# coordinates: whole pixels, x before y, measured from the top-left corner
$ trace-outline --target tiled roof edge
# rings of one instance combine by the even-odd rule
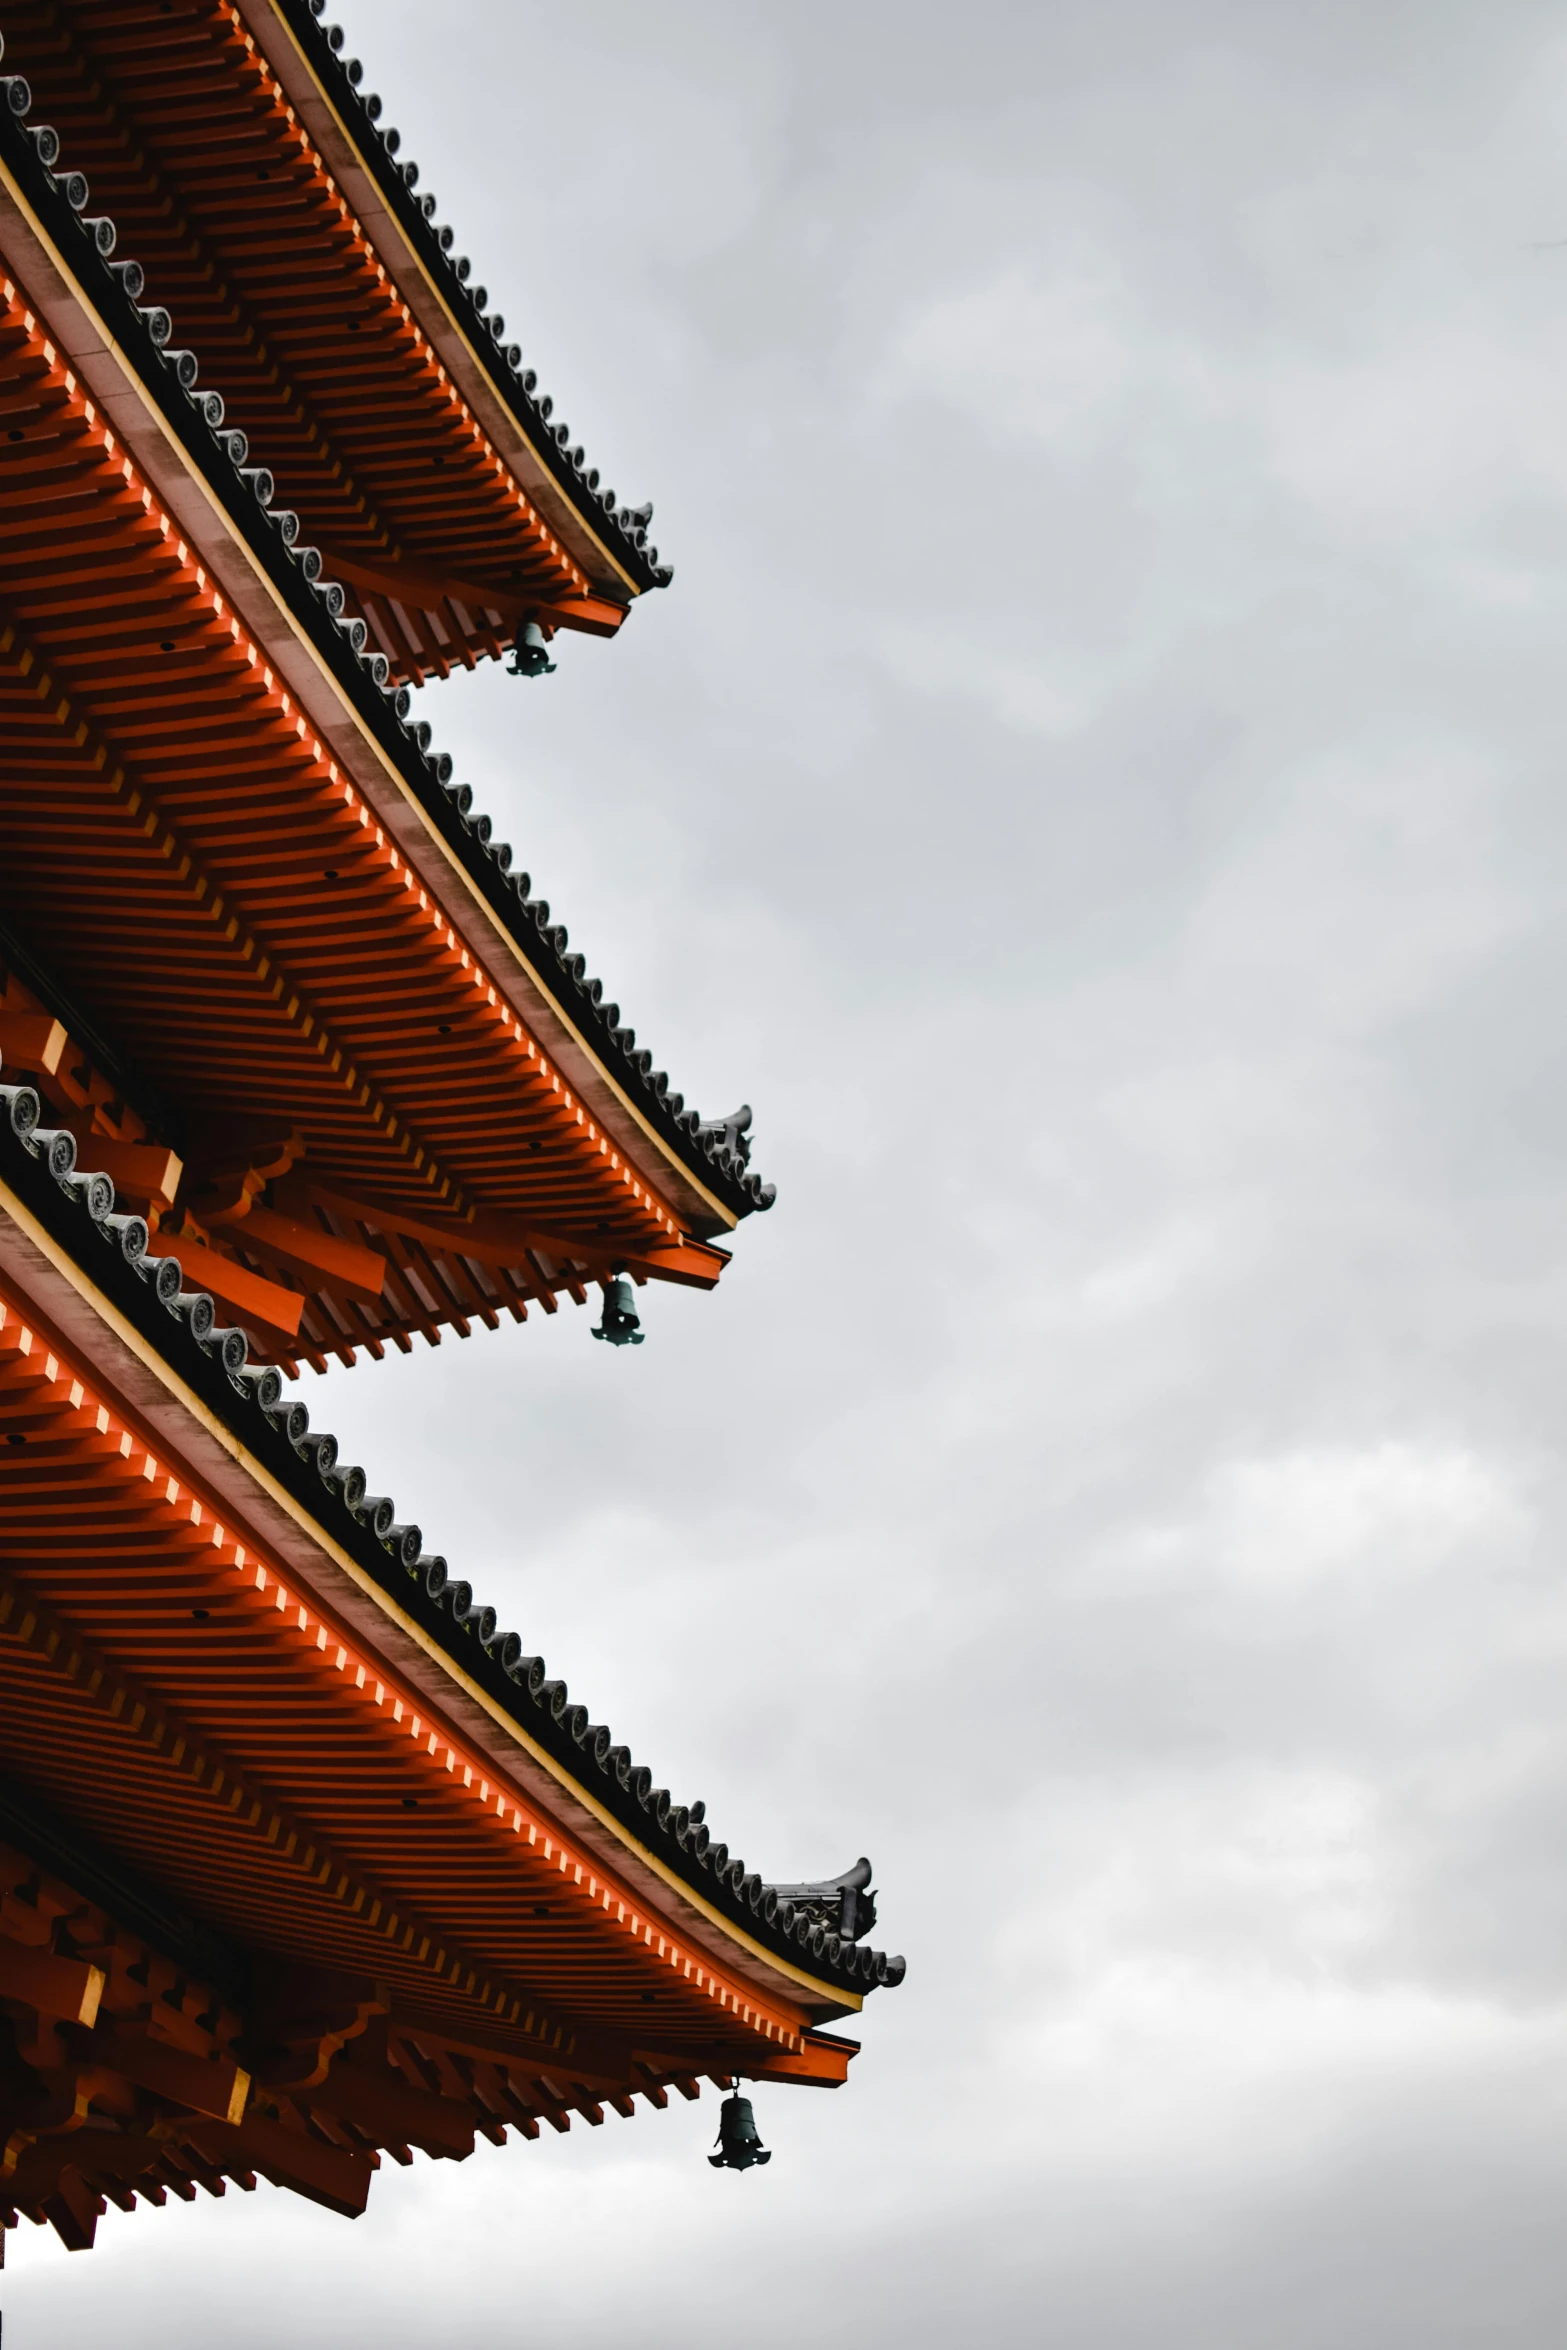
[[[471,786],[454,783],[451,754],[432,751],[430,725],[412,716],[413,697],[407,688],[390,689],[387,658],[369,647],[365,622],[345,617],[342,585],[323,576],[320,552],[300,541],[298,515],[272,506],[274,479],[266,467],[251,464],[247,436],[225,426],[222,394],[200,390],[198,355],[174,344],[174,319],[165,307],[140,304],[145,278],[138,262],[114,258],[118,234],[111,218],[87,213],[91,190],[84,174],[59,167],[59,140],[50,126],[30,124],[31,92],[23,77],[0,75],[0,149],[64,254],[72,261],[191,461],[214,492],[305,635],[320,653],[370,733],[394,763],[447,846],[483,895],[551,1001],[588,1044],[674,1157],[738,1218],[772,1207],[777,1189],[750,1169],[750,1108],[710,1121],[688,1106],[627,1025],[580,953],[569,952],[566,925],[552,922],[549,901],[531,896],[531,876],[511,870],[511,844],[493,840],[491,818],[474,808]]]
[[[274,0],[352,134],[361,157],[402,228],[462,324],[491,381],[549,473],[585,524],[609,547],[640,589],[668,586],[674,575],[647,540],[653,506],[627,507],[606,487],[563,421],[554,421],[552,399],[539,391],[536,370],[525,364],[519,346],[505,342],[505,318],[489,312],[487,288],[472,284],[468,256],[453,254],[454,231],[435,222],[436,200],[432,194],[415,195],[421,173],[415,161],[399,161],[402,137],[394,127],[381,127],[382,101],[375,93],[361,94],[364,69],[359,58],[344,56],[345,36],[340,26],[323,22],[327,0]]]
[[[703,1806],[676,1806],[604,1725],[596,1724],[514,1633],[501,1632],[495,1611],[476,1602],[468,1583],[450,1578],[444,1557],[425,1551],[421,1528],[399,1521],[392,1498],[367,1494],[363,1473],[338,1461],[335,1438],[311,1430],[305,1405],[286,1394],[276,1369],[249,1367],[244,1331],[219,1327],[211,1296],[183,1290],[176,1257],[153,1256],[144,1220],[114,1213],[114,1185],[106,1175],[77,1169],[74,1137],[36,1126],[41,1104],[34,1087],[0,1082],[0,1167],[8,1184],[89,1279],[328,1535],[644,1849],[749,1938],[787,1962],[858,1993],[902,1982],[906,1962],[830,1933],[710,1836]]]

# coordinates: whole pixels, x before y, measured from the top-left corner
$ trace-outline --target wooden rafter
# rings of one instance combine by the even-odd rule
[[[469,1271],[448,1249],[433,1297],[357,1296],[245,1246],[241,1226],[200,1219],[201,1131],[179,1139],[189,1166],[177,1224],[191,1247],[222,1247],[258,1278],[306,1296],[298,1319],[246,1290],[257,1338],[306,1361],[514,1312],[549,1289],[574,1295],[616,1261],[672,1279],[706,1279],[724,1260],[691,1248],[664,1200],[602,1135],[334,760],[45,339],[15,284],[5,280],[0,329],[0,844],[4,895],[67,964],[73,986],[111,1015],[158,1092],[205,1120],[266,1112],[299,1129],[312,1175],[403,1212],[410,1225],[475,1221]],[[517,1252],[502,1265],[480,1240],[486,1215],[516,1230]]]
[[[14,1777],[217,1937],[282,1966],[374,1981],[394,2020],[434,2030],[449,2044],[546,2075],[547,2102],[570,2104],[556,2070],[590,2094],[636,2087],[638,2064],[671,2075],[734,2066],[755,2072],[810,2051],[808,2009],[768,1994],[690,1939],[678,1903],[660,1907],[548,1809],[494,1754],[480,1754],[442,1710],[271,1558],[252,1530],[219,1515],[164,1447],[155,1452],[122,1407],[13,1306],[0,1301],[0,1493],[8,1546],[0,1581],[0,1791]],[[89,1978],[73,1976],[42,1989],[102,2028]],[[299,2075],[259,2068],[281,2090],[310,2085]]]
[[[414,680],[502,654],[521,618],[538,611],[550,624],[611,634],[624,611],[595,590],[471,416],[236,11],[221,0],[194,0],[167,26],[119,0],[21,0],[6,16],[8,68],[26,71],[71,153],[149,274],[149,296],[168,305],[241,428],[336,575],[348,582],[398,673]]]

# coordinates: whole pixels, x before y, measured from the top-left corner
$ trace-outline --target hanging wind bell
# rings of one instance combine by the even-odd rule
[[[604,1303],[601,1324],[592,1331],[593,1338],[618,1346],[643,1343],[645,1334],[641,1331],[632,1282],[625,1273],[618,1273],[604,1286]]]
[[[548,654],[548,642],[537,620],[530,620],[517,632],[509,674],[532,678],[554,672],[556,666]]]
[[[721,2151],[708,2157],[711,2166],[742,2170],[771,2161],[771,2151],[763,2147],[756,2128],[751,2100],[736,2091],[727,2097],[721,2106],[719,2135],[715,2141]]]

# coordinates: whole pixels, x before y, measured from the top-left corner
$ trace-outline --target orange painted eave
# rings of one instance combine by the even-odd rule
[[[737,1216],[676,1156],[557,1000],[545,990],[520,948],[442,841],[406,780],[366,736],[356,713],[210,490],[195,473],[92,300],[8,173],[0,167],[0,248],[15,274],[20,254],[32,281],[20,293],[52,363],[80,374],[80,389],[96,403],[143,498],[160,501],[165,542],[185,549],[205,585],[217,588],[222,605],[286,709],[291,699],[347,789],[404,860],[474,969],[546,1051],[621,1153],[634,1161],[657,1201],[684,1232],[733,1229]]]
[[[42,1330],[35,1315],[8,1298],[0,1307],[0,1434],[25,1433],[25,1444],[0,1446],[0,1505],[7,1515],[9,1576],[92,1644],[170,1702],[222,1747],[228,1702],[209,1624],[222,1623],[265,1653],[268,1700],[253,1710],[247,1735],[264,1751],[252,1774],[301,1767],[301,1698],[318,1720],[350,1813],[408,1792],[443,1818],[442,1880],[462,1870],[466,1909],[502,1921],[529,1884],[552,1884],[618,1977],[628,1966],[654,1988],[668,1984],[686,2024],[780,2054],[798,2054],[813,2011],[858,2006],[857,1995],[800,1976],[800,1992],[782,2001],[759,1992],[754,1961],[735,1972],[691,1940],[675,1909],[648,1901],[578,1839],[494,1753],[482,1751],[364,1636],[272,1560],[248,1530],[213,1509],[162,1445],[148,1444],[134,1413],[114,1403]],[[417,1878],[388,1883],[385,1850],[365,1860],[377,1885],[427,1914],[432,1902]],[[40,1464],[39,1444],[65,1485],[39,1513],[28,1483]],[[505,1933],[492,1949],[471,1922],[465,1945],[506,1980]],[[105,1506],[134,1554],[118,1567],[103,1545]],[[352,1863],[351,1837],[328,1815],[311,1822]],[[84,1499],[97,1515],[98,1531],[81,1550]],[[341,1738],[351,1724],[352,1754],[345,1760]],[[779,1977],[795,1971],[770,1960]]]
[[[460,988],[469,1007],[448,1017],[491,1032],[503,1059],[515,1059],[523,1094],[543,1075],[554,1115],[564,1108],[570,1149],[581,1152],[584,1175],[601,1190],[604,1171],[622,1167],[624,1154],[574,1111],[572,1090],[550,1075],[550,1060],[540,1053],[523,1015],[507,999],[508,975],[500,962],[482,962],[431,899],[427,876],[409,864],[357,786],[336,764],[330,729],[317,729],[270,665],[265,647],[243,632],[224,595],[167,515],[162,515],[114,436],[91,422],[92,409],[33,324],[40,362],[77,413],[87,448],[99,449],[107,514],[119,501],[135,529],[151,524],[144,586],[164,598],[165,621],[195,650],[216,632],[246,713],[241,737],[257,757],[273,759],[301,777],[314,761],[317,830],[330,819],[338,834],[320,850],[338,860],[328,878],[310,877],[308,915],[318,956],[339,940],[345,973],[364,961],[361,940],[384,933],[396,900],[388,897],[387,883],[397,884],[403,900],[393,958],[408,983],[432,949],[443,968],[436,986]],[[627,1165],[617,1182],[643,1231],[611,1228],[601,1247],[610,1254],[646,1262],[650,1274],[709,1286],[723,1266],[722,1252],[707,1254],[685,1237],[682,1195],[693,1187],[651,1134],[652,1147],[641,1165]],[[206,919],[234,926],[234,911],[223,904],[230,877],[198,843],[172,842],[158,870],[159,885],[188,872],[205,853],[208,870],[191,881]],[[421,1026],[419,1047],[432,1081],[449,1096],[454,1068],[466,1068],[489,1100],[498,1069],[474,1061],[470,1036],[460,1064],[443,1048],[431,1015]],[[297,992],[283,999],[297,1019],[304,999],[321,1006],[322,977],[289,965],[282,963]],[[564,1222],[563,1238],[584,1240],[604,1231],[604,1207],[584,1204],[577,1222]],[[95,713],[72,693],[53,694],[70,726],[92,733]],[[244,951],[246,988],[280,958],[271,947],[257,944]],[[120,767],[112,739],[98,754],[98,771],[112,781]],[[80,857],[84,842],[73,817],[69,837],[61,836],[61,853]],[[420,1096],[399,1078],[400,1099],[420,1118]],[[383,1136],[395,1133],[397,1121],[379,1114],[374,1125]],[[428,1006],[437,1001],[428,978],[416,992]],[[468,1131],[481,1131],[489,1112],[468,1120]],[[331,931],[323,932],[320,917],[337,909]],[[601,1082],[612,1084],[600,1064],[594,1064]],[[162,750],[143,744],[141,758]],[[641,1166],[658,1170],[650,1184]],[[575,1036],[569,1051],[586,1050]],[[180,616],[168,599],[176,590]],[[351,840],[340,837],[347,818]]]

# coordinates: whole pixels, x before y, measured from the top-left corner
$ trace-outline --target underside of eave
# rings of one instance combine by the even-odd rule
[[[417,791],[352,696],[344,695],[333,664],[280,587],[279,564],[264,531],[242,531],[199,462],[189,433],[172,433],[168,402],[150,397],[145,372],[131,365],[50,235],[13,181],[9,222],[0,219],[0,235],[21,249],[39,312],[173,516],[212,577],[222,581],[265,657],[307,705],[325,715],[321,738],[344,764],[443,908],[500,976],[499,983],[621,1146],[650,1153],[686,1228],[700,1233],[732,1229],[737,1212],[691,1171],[588,1038],[585,1023],[544,987],[500,907],[516,898],[492,855],[476,859],[463,825],[434,785]]]
[[[424,328],[509,462],[600,589],[616,600],[634,598],[671,576],[635,547],[614,548],[603,518],[567,487],[552,437],[547,445],[548,401],[541,416],[470,299],[465,282],[445,266],[413,206],[418,177],[405,182],[406,162],[388,155],[384,130],[364,110],[357,61],[341,63],[308,0],[245,0],[244,14],[296,109],[317,137],[385,251],[389,266]]]
[[[258,1549],[271,1555],[362,1653],[384,1654],[487,1766],[516,1781],[526,1800],[570,1819],[583,1848],[653,1911],[673,1917],[718,1967],[734,1969],[764,2000],[783,2001],[813,2025],[858,2010],[866,1985],[902,1980],[903,1964],[859,1949],[853,1970],[813,1973],[804,1949],[798,1959],[770,1949],[700,1886],[670,1840],[664,1856],[614,1814],[611,1783],[596,1797],[573,1766],[546,1741],[547,1715],[534,1732],[523,1729],[511,1683],[476,1647],[466,1668],[456,1654],[474,1644],[455,1635],[443,1610],[427,1608],[419,1581],[399,1574],[344,1510],[335,1536],[305,1498],[312,1485],[287,1445],[277,1445],[253,1405],[239,1406],[226,1381],[192,1348],[188,1371],[179,1373],[14,1193],[0,1191],[0,1272],[30,1312],[55,1334],[62,1355],[92,1364],[127,1417],[156,1449],[185,1463],[202,1502],[229,1525],[249,1529]],[[255,1418],[257,1440],[239,1432]]]
[[[610,1967],[606,1994],[620,1958],[657,1960],[649,1980],[676,2009],[646,2019],[633,2007],[616,2024],[599,2014],[599,2028],[636,2029],[651,2042],[691,2033],[708,2015],[713,2061],[719,2061],[735,2031],[797,2049],[799,2031],[826,2006],[844,2012],[842,1997],[810,1999],[806,1985],[772,1965],[761,2011],[752,2013],[741,1985],[757,1973],[756,1954],[713,1918],[698,1938],[690,1934],[694,1904],[585,1797],[547,1767],[547,1758],[510,1725],[513,1749],[500,1768],[454,1725],[454,1698],[479,1694],[440,1656],[431,1659],[448,1686],[437,1710],[401,1676],[385,1640],[371,1642],[292,1579],[285,1585],[252,1527],[192,1488],[184,1455],[146,1449],[134,1421],[33,1316],[0,1298],[0,1487],[7,1497],[8,1553],[0,1581],[0,1633],[36,1653],[37,1669],[14,1682],[5,1711],[13,1731],[22,1733],[29,1702],[37,1721],[9,1765],[44,1774],[45,1727],[58,1698],[126,1724],[136,1743],[106,1778],[99,1764],[98,1831],[123,1842],[126,1823],[114,1829],[114,1788],[123,1786],[136,1814],[159,1809],[159,1798],[134,1791],[157,1755],[167,1756],[183,1803],[232,1790],[205,1833],[220,1832],[236,1780],[249,1778],[241,1813],[254,1819],[256,1801],[274,1802],[278,1765],[286,1751],[296,1779],[333,1714],[343,1718],[322,1754],[337,1753],[328,1784],[370,1774],[348,1817],[358,1820],[377,1786],[389,1808],[369,1878],[358,1829],[333,1831],[325,1788],[303,1795],[304,1812],[285,1824],[286,1857],[320,1843],[341,1876],[365,1883],[374,1903],[412,1904],[402,1946],[435,1945],[454,1936],[453,1922],[399,1874],[393,1853],[432,1831],[399,1818],[399,1787],[418,1787],[444,1840],[442,1870],[458,1884],[465,1864],[475,1886],[515,1850],[541,1890],[553,1886]],[[524,1972],[488,1947],[483,1926],[457,1927],[452,1966],[438,1965],[438,1977],[498,1970],[497,1981],[528,1980],[563,2013],[595,2014],[592,1966],[561,1979]],[[230,1718],[238,1642],[263,1642],[255,1656],[277,1652],[265,1679],[280,1721],[294,1724],[280,1749],[252,1697],[237,1721]],[[116,1623],[132,1638],[144,1687],[117,1698],[111,1686]],[[52,1615],[63,1609],[76,1637],[101,1644],[107,1624],[110,1652],[75,1667],[62,1653],[67,1631]],[[73,1801],[66,1755],[90,1752],[92,1736],[84,1729],[66,1736],[60,1785],[40,1779],[52,1801]],[[177,1719],[146,1748],[142,1718],[169,1706],[168,1688],[183,1689],[184,1726]],[[357,1925],[345,1918],[349,1936],[335,1941],[334,1965],[371,1964],[374,1950],[355,1956]],[[294,1921],[284,1875],[273,1903],[290,1907],[287,1933],[304,1954],[313,1946],[308,1923]],[[593,1874],[604,1836],[582,1837],[582,1813],[609,1836],[611,1872],[606,1882]],[[716,1935],[719,1968],[728,1960],[728,1985],[705,1974],[700,1955]],[[547,1809],[516,1767],[526,1758],[544,1770]],[[493,1845],[493,1860],[474,1879],[472,1851],[476,1833]],[[82,1536],[89,1528],[103,1555],[84,1573]],[[412,1627],[382,1605],[379,1628],[408,1634]],[[234,1734],[247,1722],[250,1760],[234,1760]],[[505,2013],[505,1991],[484,1992],[479,2006]],[[641,1862],[638,1891],[617,1862]],[[300,1897],[320,1873],[307,1857]],[[329,1580],[326,1559],[317,1557],[315,1584]],[[266,1827],[263,1843],[278,1846],[278,1830]],[[579,1814],[575,1830],[561,1815]]]
[[[561,2028],[533,2010],[478,2027],[383,1980],[281,1958],[205,1931],[114,1851],[83,1836],[80,1826],[0,1776],[0,1996],[6,2004],[7,2063],[0,2081],[0,2237],[21,2218],[52,2226],[67,2250],[88,2250],[109,2203],[122,2210],[256,2186],[258,2176],[348,2218],[361,2214],[383,2156],[406,2166],[415,2147],[434,2160],[465,2160],[481,2135],[495,2145],[603,2121],[699,2096],[702,2074],[723,2090],[733,2086],[728,2068]],[[807,2035],[800,2049],[763,2068],[763,2077],[838,2085],[857,2049],[828,2035]],[[18,1653],[8,1623],[0,1628],[0,1672]]]
[[[236,10],[209,0],[139,23],[103,0],[13,0],[6,26],[9,65],[32,77],[36,104],[102,191],[98,199],[141,246],[149,299],[172,308],[203,365],[221,372],[232,414],[366,617],[397,677],[415,682],[506,653],[522,623],[613,635],[636,594],[658,579],[636,546],[645,528],[605,514],[558,445],[515,380],[469,289],[373,133],[361,101],[308,9],[292,29],[269,9],[249,36]]]

